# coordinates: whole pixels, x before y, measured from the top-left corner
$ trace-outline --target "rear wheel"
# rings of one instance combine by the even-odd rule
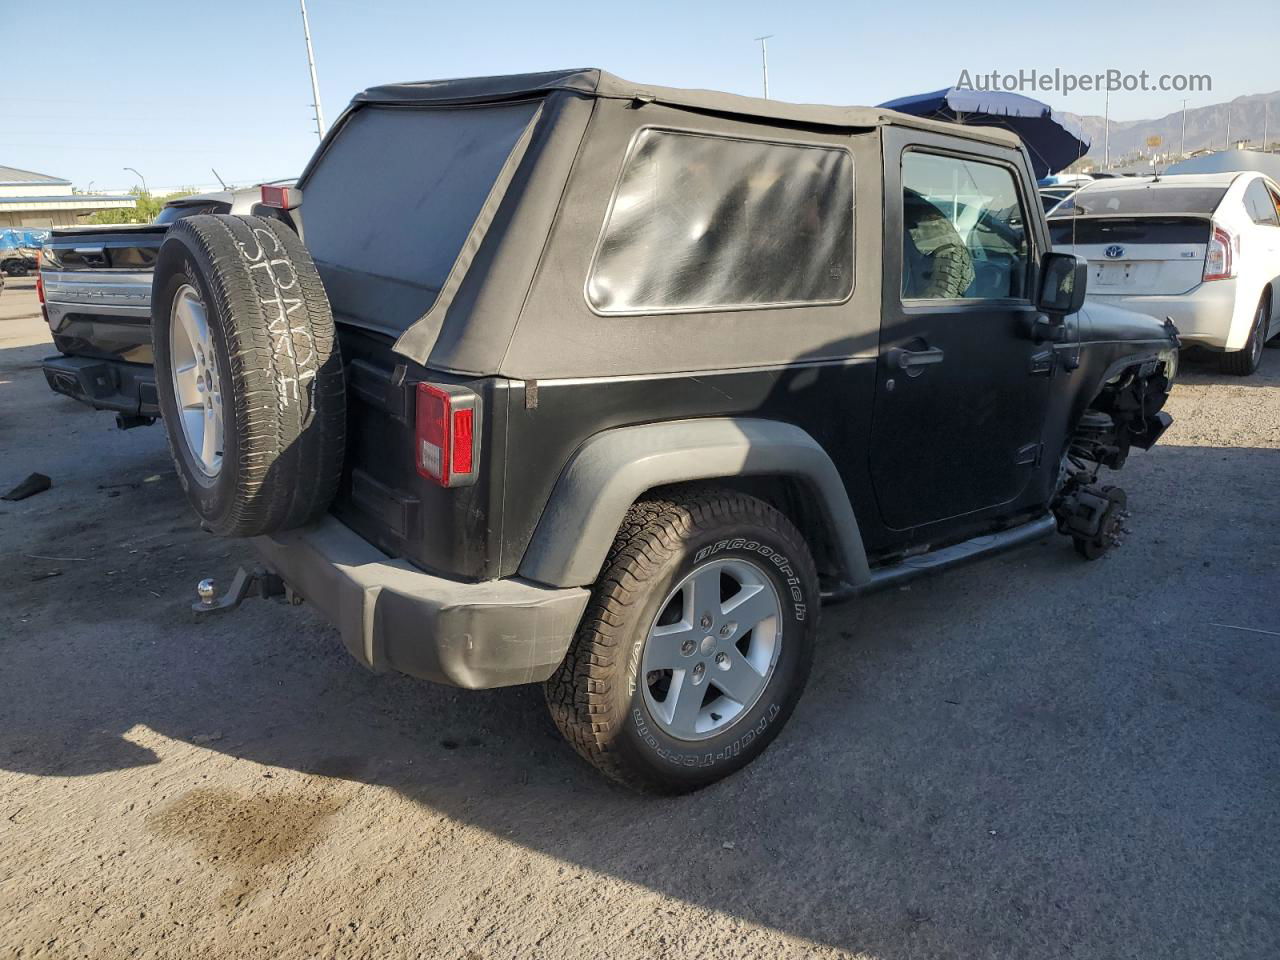
[[[804,541],[783,515],[758,499],[726,491],[706,491],[638,502],[629,513],[608,557],[581,625],[564,663],[545,685],[552,718],[579,753],[608,776],[632,788],[661,793],[681,793],[701,788],[743,767],[761,753],[785,723],[800,696],[810,668],[819,598],[816,572]]]
[[[1241,351],[1229,351],[1223,354],[1220,362],[1222,372],[1238,376],[1248,376],[1256,372],[1261,360],[1269,322],[1270,306],[1268,296],[1264,293],[1259,302],[1250,331],[1248,340]]]

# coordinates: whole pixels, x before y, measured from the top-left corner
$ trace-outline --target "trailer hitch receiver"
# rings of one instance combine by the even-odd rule
[[[217,594],[217,582],[211,578],[202,579],[197,586],[198,600],[192,604],[192,611],[199,615],[219,613],[234,609],[251,596],[267,599],[284,595],[292,603],[299,602],[294,593],[287,588],[282,579],[276,574],[260,569],[249,571],[242,567],[237,571],[225,593],[220,598]]]

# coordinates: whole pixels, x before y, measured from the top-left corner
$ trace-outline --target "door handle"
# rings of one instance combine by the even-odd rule
[[[889,351],[888,359],[891,367],[904,371],[907,375],[912,377],[919,376],[923,371],[924,366],[941,363],[944,359],[944,351],[939,348],[928,348],[917,350],[910,350],[903,348],[894,348]]]

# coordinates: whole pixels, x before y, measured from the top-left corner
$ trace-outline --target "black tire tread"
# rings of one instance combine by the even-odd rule
[[[613,684],[627,682],[628,627],[636,615],[634,610],[649,598],[649,581],[699,531],[727,524],[746,522],[759,525],[803,545],[804,540],[784,515],[761,500],[723,488],[689,487],[636,502],[628,511],[615,538],[574,639],[561,666],[544,685],[545,698],[556,726],[579,754],[609,778],[625,786],[648,793],[673,793],[681,790],[631,765],[611,740],[623,718],[614,711]],[[803,566],[809,582],[816,583],[816,571],[807,549],[792,562]]]
[[[971,253],[960,243],[948,243],[939,246],[931,256],[931,273],[927,290],[924,295],[928,298],[954,299],[962,297],[974,280],[974,272]]]
[[[231,368],[221,374],[233,400],[223,428],[234,432],[238,450],[233,496],[221,515],[202,517],[215,533],[225,536],[250,537],[302,525],[324,513],[336,492],[341,472],[345,442],[344,378],[333,318],[321,280],[301,240],[283,224],[269,218],[211,215],[180,219],[169,232],[185,243],[209,266],[204,278],[217,307],[208,311],[211,323],[219,316]],[[288,314],[288,323],[274,323],[262,301],[280,297],[274,269],[254,269],[245,251],[263,240],[254,230],[262,230],[275,239],[296,278],[301,307]],[[281,402],[284,385],[293,384],[295,402]],[[172,447],[185,442],[170,433]],[[157,290],[165,279],[157,277]]]

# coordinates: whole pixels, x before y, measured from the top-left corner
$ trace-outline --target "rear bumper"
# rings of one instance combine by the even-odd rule
[[[590,595],[583,588],[551,588],[515,578],[467,584],[425,573],[402,560],[391,559],[330,515],[312,527],[254,539],[254,546],[266,565],[302,597],[315,605],[336,625],[350,654],[370,669],[396,671],[434,681],[474,689],[537,682],[547,679],[562,662]]]
[[[149,365],[84,357],[59,355],[42,361],[42,368],[47,382],[52,390],[101,410],[110,410],[134,416],[153,417],[160,416],[153,368]]]
[[[1161,320],[1171,316],[1185,345],[1198,345],[1220,350],[1228,348],[1238,349],[1239,345],[1230,342],[1236,310],[1236,280],[1233,278],[1202,283],[1187,293],[1174,296],[1109,295],[1089,293],[1089,299],[1143,313]]]
[[[153,362],[150,317],[144,304],[141,314],[134,308],[126,308],[109,305],[65,303],[49,300],[44,306],[44,314],[57,348],[68,355],[105,357],[123,362],[149,365]]]

